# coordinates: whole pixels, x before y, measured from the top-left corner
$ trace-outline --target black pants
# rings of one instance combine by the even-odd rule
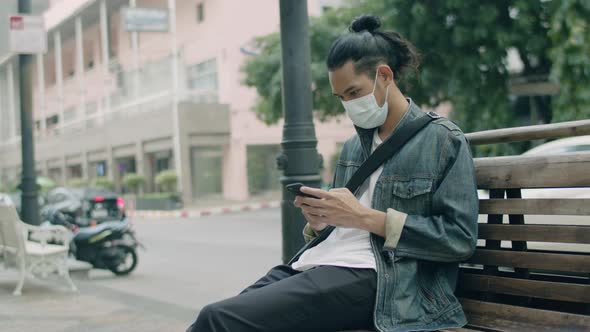
[[[376,272],[371,269],[358,269],[329,266],[320,266],[304,272],[293,270],[289,265],[281,265],[270,269],[269,273],[237,296],[205,306],[201,311],[196,321],[188,328],[187,332],[202,332],[297,331],[338,331],[360,329],[371,329],[373,325],[373,313],[376,291]]]

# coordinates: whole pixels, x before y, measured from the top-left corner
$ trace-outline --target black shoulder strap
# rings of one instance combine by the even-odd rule
[[[387,160],[391,158],[397,151],[418,132],[434,120],[441,118],[441,116],[434,112],[429,112],[414,120],[403,127],[396,131],[370,155],[348,181],[345,187],[349,189],[354,194],[367,178]],[[298,259],[304,250],[314,247],[328,237],[334,229],[334,226],[328,226],[315,238],[305,247],[300,250],[291,260],[289,264]]]

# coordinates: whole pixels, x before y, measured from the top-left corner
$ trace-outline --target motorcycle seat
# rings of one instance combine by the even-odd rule
[[[85,240],[104,231],[108,229],[115,231],[124,226],[124,224],[120,222],[105,222],[93,227],[88,227],[80,228],[77,234],[75,234],[74,238],[79,241],[81,240]]]

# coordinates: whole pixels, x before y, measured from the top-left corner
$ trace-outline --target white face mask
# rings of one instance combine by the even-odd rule
[[[374,94],[378,76],[378,72],[377,70],[373,91],[368,95],[347,101],[342,101],[342,104],[345,109],[348,116],[356,126],[366,129],[376,128],[384,124],[387,117],[388,109],[388,104],[387,100],[388,96],[389,88],[391,84],[387,86],[385,100],[383,105],[379,107]]]

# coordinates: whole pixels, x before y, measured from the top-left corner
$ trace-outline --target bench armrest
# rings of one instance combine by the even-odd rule
[[[38,226],[27,224],[21,221],[20,223],[22,228],[30,233],[30,238],[34,240],[39,241],[42,246],[44,246],[50,241],[54,241],[60,243],[65,247],[69,248],[69,244],[73,236],[72,232],[66,228],[60,225],[51,225],[45,224],[41,226]]]

